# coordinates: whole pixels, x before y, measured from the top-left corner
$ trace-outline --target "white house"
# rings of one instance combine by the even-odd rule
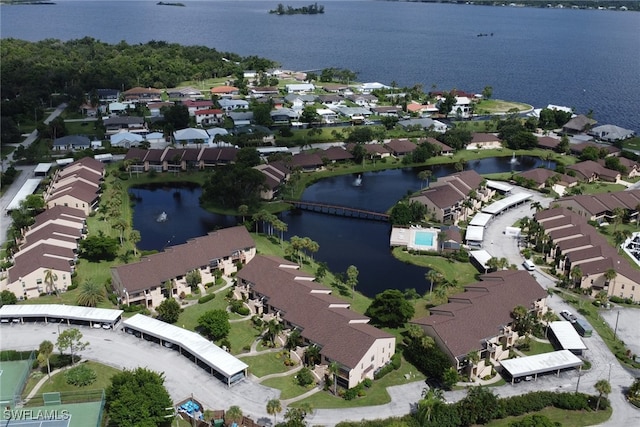
[[[224,98],[218,100],[218,105],[219,103],[221,109],[227,112],[237,110],[244,109],[248,109],[249,105],[248,101],[244,100],[236,99],[228,99]]]
[[[300,84],[288,84],[286,85],[286,89],[288,93],[305,93],[312,92],[315,90],[315,86],[313,84],[309,83],[302,83]]]
[[[333,123],[337,120],[338,116],[339,115],[335,112],[329,109],[316,109],[316,113],[320,116],[323,123]]]

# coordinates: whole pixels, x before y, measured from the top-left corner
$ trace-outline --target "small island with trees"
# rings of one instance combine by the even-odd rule
[[[324,14],[324,6],[316,3],[310,5],[297,8],[290,6],[285,6],[280,3],[277,8],[269,11],[270,14],[285,15],[291,15],[302,14],[309,15]]]

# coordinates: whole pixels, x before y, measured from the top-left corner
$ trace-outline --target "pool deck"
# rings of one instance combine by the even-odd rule
[[[440,230],[436,228],[429,228],[413,227],[413,226],[409,228],[393,227],[391,231],[390,242],[390,246],[393,247],[397,246],[406,247],[412,250],[433,251],[437,251],[437,237]],[[434,233],[432,245],[419,245],[415,243],[416,232],[430,232]]]

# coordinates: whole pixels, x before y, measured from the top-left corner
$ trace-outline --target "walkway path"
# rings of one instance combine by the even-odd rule
[[[319,392],[322,391],[322,387],[318,386],[317,386],[312,389],[298,396],[289,399],[281,400],[282,406],[286,406],[292,403],[302,400]]]
[[[35,396],[38,391],[46,382],[48,380],[55,375],[65,370],[61,368],[50,372],[50,376],[48,375],[43,376],[29,393],[26,398],[25,401],[26,402],[30,400]]]

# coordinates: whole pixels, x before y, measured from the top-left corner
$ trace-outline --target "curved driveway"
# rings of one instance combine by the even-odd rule
[[[220,382],[176,352],[118,331],[97,330],[84,327],[82,331],[86,340],[90,341],[90,348],[82,353],[83,357],[121,368],[147,367],[155,371],[164,372],[166,386],[175,402],[192,394],[208,408],[221,409],[234,405],[240,406],[244,413],[270,426],[272,418],[266,412],[266,404],[268,400],[279,397],[280,392],[248,380],[229,389]],[[609,379],[612,385],[611,401],[614,409],[611,419],[601,425],[607,426],[640,425],[640,412],[626,402],[623,393],[624,388],[628,387],[639,373],[633,373],[621,366],[598,335],[585,339],[588,349],[586,354],[593,367],[579,375],[576,371],[564,372],[558,378],[554,375],[544,376],[535,381],[491,388],[500,396],[510,396],[538,390],[559,391],[575,391],[578,385],[581,392],[595,394],[594,383],[601,379]],[[411,382],[406,384],[388,388],[392,401],[384,405],[345,409],[318,409],[308,417],[309,424],[331,426],[346,420],[376,419],[408,414],[419,399],[424,385],[423,381]],[[502,234],[504,227],[512,225],[519,218],[534,213],[527,204],[502,214],[490,224],[486,233],[493,242],[485,248],[494,256],[505,257],[518,266],[522,261],[515,240]],[[57,326],[40,324],[10,325],[0,325],[0,347],[4,349],[34,349],[45,339],[55,342],[57,338]],[[558,296],[548,298],[548,305],[557,312],[570,307]],[[539,271],[533,273],[544,288],[555,286],[555,280]],[[444,393],[448,402],[458,401],[467,394],[464,390]],[[630,335],[624,338],[638,341],[638,333],[629,328],[623,328]],[[550,201],[537,195],[536,200]]]

